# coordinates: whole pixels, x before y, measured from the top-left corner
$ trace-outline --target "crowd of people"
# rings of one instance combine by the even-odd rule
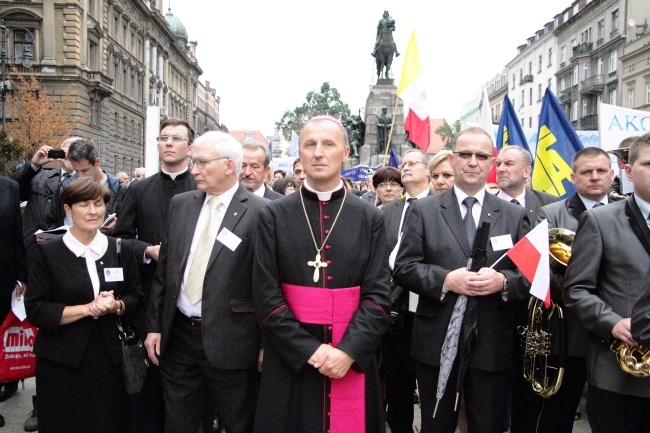
[[[92,142],[73,136],[62,143],[66,158],[49,158],[50,146],[43,146],[10,179],[0,178],[1,315],[8,314],[13,289],[24,301],[29,321],[40,329],[36,341],[36,395],[26,432],[189,433],[224,431],[230,433],[373,432],[413,433],[414,402],[421,404],[421,432],[504,432],[571,432],[581,396],[587,386],[587,416],[593,432],[643,432],[650,426],[650,379],[624,372],[609,345],[616,340],[631,348],[650,344],[649,258],[650,252],[650,134],[624,142],[630,157],[620,165],[635,187],[629,197],[610,189],[617,184],[608,153],[598,148],[584,148],[573,157],[571,180],[577,192],[564,200],[529,187],[533,158],[524,147],[506,146],[495,157],[493,139],[480,128],[467,128],[457,135],[451,149],[430,157],[420,149],[405,151],[399,167],[382,167],[361,185],[340,175],[350,151],[345,127],[334,117],[323,115],[308,120],[300,132],[300,153],[291,173],[273,169],[266,144],[241,144],[224,132],[208,132],[198,137],[186,121],[170,117],[161,124],[158,143],[161,170],[146,177],[144,168],[136,169],[130,185],[126,172],[114,177],[101,168],[101,159]],[[576,232],[569,265],[551,267],[551,299],[565,311],[565,346],[553,346],[565,354],[564,377],[556,394],[542,397],[521,372],[531,356],[518,331],[529,325],[530,281],[504,253],[544,219],[550,227]],[[118,320],[134,326],[150,362],[141,392],[128,395],[125,390]],[[66,234],[47,240],[34,232],[67,225]],[[494,166],[498,188],[488,193],[487,178]],[[27,202],[21,219],[20,201]]]

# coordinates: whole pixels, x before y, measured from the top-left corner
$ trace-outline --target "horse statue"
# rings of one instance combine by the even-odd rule
[[[372,56],[376,58],[377,72],[378,80],[382,78],[387,78],[390,70],[394,54],[396,58],[400,54],[397,49],[392,34],[395,29],[395,20],[390,17],[388,11],[384,11],[383,17],[379,22],[377,26],[377,34],[375,46]]]

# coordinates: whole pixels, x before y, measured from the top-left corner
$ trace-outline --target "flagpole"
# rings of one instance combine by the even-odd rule
[[[392,116],[391,126],[385,148],[384,161],[383,159],[382,167],[386,166],[390,149],[390,144],[392,136],[395,121],[396,117],[396,114],[399,101],[399,96],[396,95],[396,100]]]

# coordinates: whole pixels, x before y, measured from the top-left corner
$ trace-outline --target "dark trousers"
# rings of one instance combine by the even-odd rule
[[[586,365],[585,358],[577,357],[567,357],[564,374],[561,386],[557,393],[548,399],[543,398],[533,392],[530,383],[523,379],[523,366],[519,364],[514,372],[513,391],[513,403],[511,429],[511,433],[572,433],[574,419],[586,381]]]
[[[386,420],[392,433],[413,433],[414,409],[413,396],[416,386],[415,362],[410,354],[412,329],[415,314],[408,312],[403,312],[404,316],[402,325],[398,332],[394,332],[392,328],[387,331],[383,338],[380,346],[382,355],[381,361],[380,374],[385,381],[385,390],[386,394],[385,403],[387,407]]]
[[[257,372],[255,368],[235,370],[225,370],[216,368],[209,363],[205,354],[202,341],[202,330],[193,327],[186,321],[179,318],[177,313],[166,349],[160,363],[165,405],[165,433],[189,433],[196,432],[202,424],[202,417],[207,407],[215,407],[228,433],[247,433],[252,431],[256,401],[257,379]]]
[[[502,433],[503,418],[506,408],[510,382],[510,370],[499,372],[491,372],[468,368],[463,387],[463,397],[465,402],[469,433]],[[418,387],[421,405],[422,433],[455,433],[459,414],[458,410],[454,410],[456,399],[456,364],[452,369],[449,380],[443,396],[439,403],[435,419],[433,414],[436,403],[436,390],[439,371],[439,367],[426,364],[416,361]]]
[[[164,404],[162,390],[162,383],[160,370],[158,366],[150,364],[147,370],[147,374],[142,391],[138,394],[128,396],[128,405],[129,417],[131,428],[131,433],[162,433],[164,430]]]
[[[587,407],[586,407],[589,423],[593,433],[645,433],[650,432],[650,397],[646,398],[630,396],[616,393],[608,391],[589,385],[587,397]]]

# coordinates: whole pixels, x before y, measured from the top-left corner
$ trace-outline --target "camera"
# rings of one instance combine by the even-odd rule
[[[52,159],[64,159],[66,158],[66,154],[64,150],[62,149],[51,149],[50,151],[49,149],[47,156]]]

